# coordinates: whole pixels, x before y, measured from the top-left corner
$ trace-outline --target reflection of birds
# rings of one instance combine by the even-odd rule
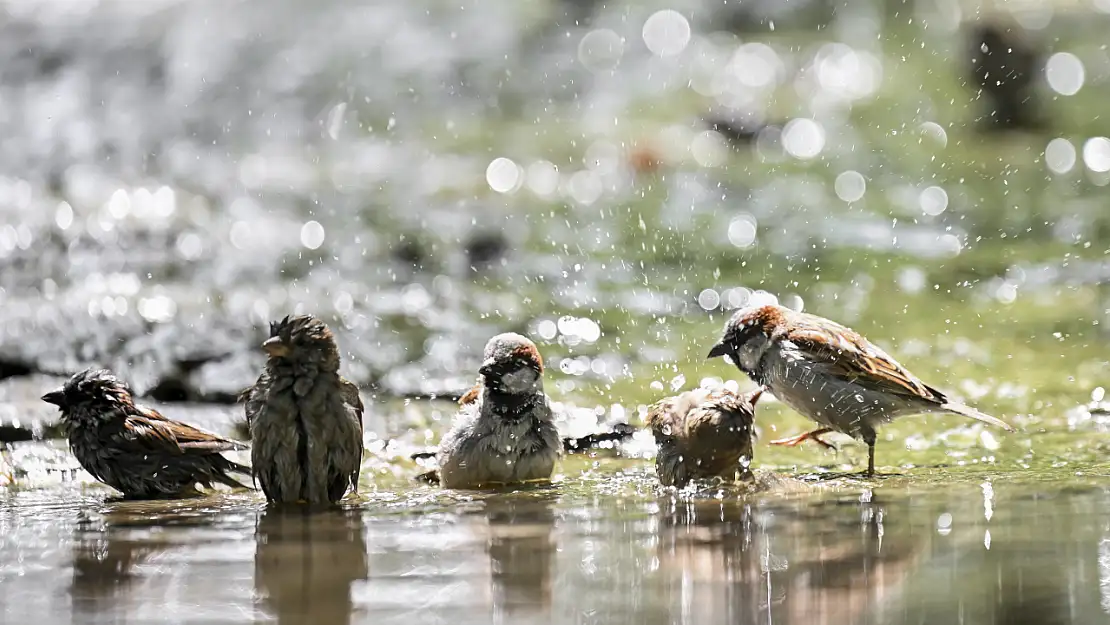
[[[128,498],[162,498],[194,495],[198,483],[210,488],[214,482],[238,488],[245,487],[228,474],[233,473],[249,474],[249,468],[225,459],[220,452],[244,449],[244,445],[167,418],[155,411],[135,404],[129,387],[106,370],[89,369],[74,375],[63,387],[43,395],[43,401],[59,406],[70,447],[81,466],[98,480],[120,491]]]
[[[699,388],[663,400],[651,407],[646,418],[646,423],[651,429],[658,447],[656,462],[657,475],[665,486],[683,487],[693,478],[750,476],[749,466],[753,458],[752,440],[754,436],[753,423],[756,402],[763,390],[758,389],[746,395],[740,395],[724,388],[715,389]]]
[[[745,500],[680,498],[661,510],[657,532],[661,604],[683,605],[683,622],[808,623],[823,625],[863,622],[889,596],[902,587],[930,535],[913,532],[883,531],[883,510],[872,504],[835,504],[815,506],[812,501],[755,505]]]
[[[854,331],[828,319],[775,305],[741,308],[726,324],[722,338],[709,352],[709,358],[727,356],[738,368],[794,410],[819,424],[820,429],[772,443],[793,446],[810,439],[829,447],[819,436],[834,431],[862,439],[869,447],[868,474],[874,474],[874,451],[877,426],[904,415],[934,413],[957,414],[1011,431],[1009,424],[968,406],[951,401],[941,392],[921,381],[882,350]]]
[[[118,536],[116,530],[109,528],[94,533],[78,529],[72,547],[72,585],[70,593],[75,613],[110,610],[120,602],[119,596],[126,592],[136,576],[132,568],[142,564],[155,554],[166,549],[164,545]]]
[[[368,563],[361,513],[355,510],[312,510],[304,508],[273,508],[262,512],[257,525],[254,580],[257,592],[280,623],[347,623],[351,621],[353,606],[350,595],[353,581],[367,579]]]
[[[779,579],[780,588],[786,595],[778,618],[785,622],[800,622],[824,625],[865,622],[862,617],[875,614],[877,609],[904,587],[922,552],[923,537],[915,533],[888,532],[884,530],[884,509],[872,504],[843,506],[843,517],[825,507],[781,516],[784,523],[783,533],[798,535],[791,550],[783,555],[789,564],[788,574]],[[812,532],[813,523],[821,523],[826,533],[819,538]],[[781,539],[775,542],[783,546],[790,543]],[[884,618],[875,622],[890,622]],[[813,537],[806,541],[803,536]]]
[[[660,514],[656,545],[660,583],[658,605],[683,606],[681,615],[672,613],[671,622],[710,623],[760,623],[767,609],[766,575],[764,571],[766,560],[759,538],[755,510],[736,499],[715,500],[678,498]]]
[[[968,50],[971,74],[987,105],[985,124],[987,128],[1006,130],[1037,129],[1041,124],[1035,101],[1035,77],[1039,70],[1040,60],[1034,49],[1017,33],[998,24],[988,23],[977,23],[969,33]]]
[[[269,356],[265,369],[255,385],[241,394],[252,437],[252,462],[254,473],[269,501],[279,503],[303,502],[315,504],[339,501],[349,489],[357,490],[362,454],[362,424],[363,406],[356,386],[339,376],[340,354],[332,333],[323,322],[309,315],[285,318],[271,325],[271,336],[262,344]]]
[[[488,518],[490,535],[488,546],[492,575],[494,610],[500,613],[523,616],[550,610],[553,596],[552,571],[555,549],[553,538],[554,516],[550,501],[546,499],[527,498],[519,500],[509,499],[487,499],[485,511]]]
[[[560,439],[552,421],[553,415],[543,388],[543,365],[541,356],[533,342],[519,334],[505,333],[491,338],[484,349],[484,360],[479,370],[481,382],[459,400],[461,406],[451,429],[440,442],[438,457],[440,483],[449,488],[469,488],[549,479],[560,452]]]

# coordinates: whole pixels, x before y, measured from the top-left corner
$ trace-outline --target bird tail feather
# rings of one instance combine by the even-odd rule
[[[1004,421],[973,408],[962,404],[952,403],[947,403],[942,406],[943,409],[949,412],[980,421],[1003,429],[1010,432],[1016,431],[1015,429]]]
[[[218,481],[232,488],[240,488],[248,490],[256,490],[250,486],[244,484],[232,477],[229,473],[236,473],[249,476],[253,475],[250,467],[225,459],[227,465],[218,469],[215,473],[214,478]]]

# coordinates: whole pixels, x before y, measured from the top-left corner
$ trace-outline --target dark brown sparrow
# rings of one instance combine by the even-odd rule
[[[460,408],[451,429],[442,439],[437,457],[441,485],[450,488],[476,488],[550,479],[562,444],[552,420],[553,415],[543,388],[543,362],[535,344],[520,334],[506,333],[491,338],[485,347],[480,382],[460,399]]]
[[[821,428],[792,438],[772,441],[772,444],[794,446],[810,438],[827,447],[833,446],[817,437],[834,430],[862,440],[869,446],[868,475],[874,474],[874,450],[877,426],[904,415],[930,413],[954,413],[1012,431],[1012,427],[998,419],[962,404],[951,402],[943,393],[921,381],[879,348],[851,329],[824,318],[775,305],[741,308],[726,324],[722,339],[709,352],[708,358],[727,356],[742,371],[794,410],[819,424]]]
[[[299,315],[270,324],[270,337],[261,345],[269,356],[264,370],[255,385],[240,394],[251,433],[253,472],[268,500],[274,503],[336,503],[350,490],[356,492],[363,451],[363,406],[356,386],[339,375],[340,354],[332,333],[322,321],[310,315]]]
[[[754,419],[755,405],[763,390],[759,388],[745,395],[735,393],[725,388],[699,388],[662,400],[650,408],[645,421],[651,430],[657,445],[656,472],[663,485],[681,488],[694,479],[714,477],[750,477],[750,464],[753,458]]]
[[[81,466],[96,479],[122,492],[126,498],[143,499],[172,498],[199,494],[196,488],[197,483],[209,488],[216,482],[237,488],[246,488],[230,476],[231,472],[250,475],[250,468],[227,460],[220,452],[245,449],[246,445],[226,439],[163,416],[154,410],[136,405],[129,387],[106,370],[88,369],[75,375],[62,387],[42,396],[42,400],[58,406],[71,449]]]

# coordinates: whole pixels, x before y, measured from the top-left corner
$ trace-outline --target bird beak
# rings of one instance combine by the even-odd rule
[[[480,367],[478,371],[482,376],[488,376],[493,373],[493,369],[495,362],[493,358],[491,358],[484,361]]]
[[[722,341],[713,346],[708,354],[707,359],[725,356],[731,352],[729,346],[723,339]]]
[[[764,392],[765,389],[761,386],[755,389],[748,395],[747,399],[752,406],[754,407],[761,396]]]
[[[40,398],[45,402],[61,407],[64,405],[64,394],[61,388],[47,393]]]
[[[288,355],[290,350],[281,340],[280,337],[271,337],[262,343],[262,349],[269,355],[273,357],[283,357]]]

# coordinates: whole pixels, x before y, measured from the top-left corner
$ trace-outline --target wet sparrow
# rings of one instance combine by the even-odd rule
[[[541,356],[533,342],[519,334],[507,333],[492,337],[485,347],[479,383],[460,399],[460,409],[450,430],[442,439],[437,456],[440,482],[447,488],[470,488],[503,485],[550,478],[561,449],[561,442],[552,420],[553,415],[543,388],[543,365]]]
[[[172,498],[199,494],[196,484],[210,488],[215,481],[236,488],[246,488],[228,473],[250,474],[250,468],[228,460],[219,454],[225,451],[245,449],[246,445],[219,437],[181,422],[168,419],[154,410],[136,405],[129,387],[106,370],[88,369],[75,375],[61,387],[42,396],[43,400],[61,408],[61,419],[71,449],[81,466],[98,480],[122,492],[126,498],[143,499]]]
[[[657,445],[656,470],[660,481],[667,486],[683,487],[692,479],[715,477],[751,476],[749,466],[753,458],[752,441],[755,435],[753,425],[755,405],[763,390],[758,388],[746,394],[738,394],[724,388],[698,388],[663,400],[652,406],[646,417],[646,425],[651,429]]]
[[[269,357],[264,370],[255,385],[241,394],[251,434],[253,472],[268,500],[275,503],[336,503],[350,490],[356,491],[363,451],[363,406],[356,386],[339,375],[340,354],[332,333],[322,321],[310,315],[299,315],[271,323],[270,336],[262,345]]]
[[[831,448],[819,435],[833,431],[845,433],[868,444],[868,475],[874,474],[874,450],[877,426],[904,415],[928,413],[954,413],[1013,431],[1005,422],[962,404],[951,402],[943,393],[921,381],[879,348],[851,329],[824,318],[775,305],[740,309],[726,324],[722,339],[710,351],[708,357],[728,356],[738,368],[796,411],[819,424],[820,428],[796,437],[771,442],[792,447],[809,438]]]

